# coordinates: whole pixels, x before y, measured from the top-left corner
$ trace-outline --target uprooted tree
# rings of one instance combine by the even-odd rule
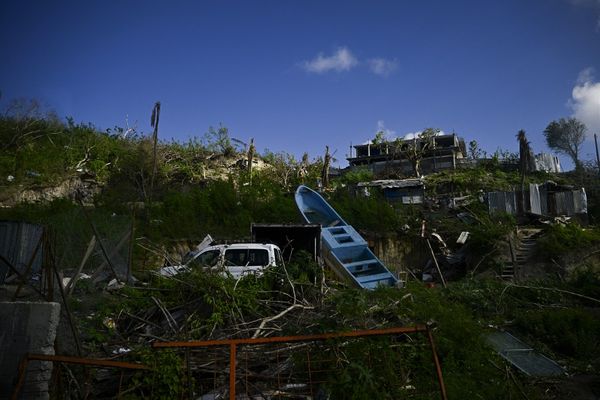
[[[561,118],[560,120],[551,122],[544,131],[547,145],[556,152],[564,154],[571,158],[575,166],[575,170],[580,170],[582,166],[579,157],[580,148],[584,141],[587,128],[583,123],[575,118]]]

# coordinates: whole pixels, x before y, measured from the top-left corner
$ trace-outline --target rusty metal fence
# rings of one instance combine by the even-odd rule
[[[156,349],[180,349],[184,353],[189,395],[203,400],[230,399],[319,399],[340,398],[336,388],[346,390],[354,386],[358,391],[360,385],[380,385],[379,390],[403,393],[404,398],[436,398],[447,399],[442,373],[431,332],[426,325],[408,327],[296,336],[198,341],[166,342],[155,342],[152,346]],[[431,381],[419,386],[411,380],[411,369],[416,365],[402,365],[402,359],[396,356],[404,349],[409,348],[413,350],[419,345],[410,334],[422,334],[425,338],[424,344],[429,346],[431,353],[429,361]],[[382,366],[388,371],[387,376],[377,376]],[[361,362],[353,363],[357,358],[361,358]]]
[[[116,398],[120,398],[121,396],[124,375],[126,370],[149,370],[147,366],[140,364],[113,360],[93,359],[79,357],[75,357],[55,355],[33,354],[28,354],[23,359],[19,365],[18,372],[18,379],[12,394],[11,400],[18,400],[22,388],[26,381],[28,365],[32,362],[50,362],[62,365],[64,364],[79,365],[87,367],[118,369],[121,371]]]
[[[307,335],[258,338],[170,342],[154,342],[152,346],[155,350],[170,349],[180,353],[184,376],[180,376],[186,387],[178,394],[173,393],[173,398],[192,398],[201,400],[234,399],[328,399],[347,398],[352,390],[369,390],[382,393],[389,393],[395,398],[419,399],[434,398],[447,399],[441,368],[430,328],[424,324],[416,326]],[[50,355],[28,354],[19,365],[19,377],[11,398],[17,400],[26,378],[28,365],[31,361],[53,362],[55,367],[69,364],[100,369],[120,369],[120,380],[113,385],[117,398],[133,389],[122,390],[130,384],[131,372],[152,369],[142,364],[121,361]],[[408,352],[414,357],[404,358],[400,355]],[[55,394],[61,394],[59,388],[54,388]],[[430,350],[419,351],[419,347]],[[422,369],[417,374],[415,369]],[[113,374],[113,379],[119,375]]]

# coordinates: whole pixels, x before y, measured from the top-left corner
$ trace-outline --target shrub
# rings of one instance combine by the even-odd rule
[[[538,249],[539,253],[548,259],[556,258],[567,253],[587,248],[600,242],[600,231],[593,229],[582,229],[578,224],[569,224],[565,225],[557,224],[551,226],[546,230],[545,234],[538,242]]]
[[[547,344],[552,350],[569,357],[575,357],[586,360],[592,360],[597,357],[600,350],[600,321],[583,310],[573,309],[544,309],[542,310],[528,310],[517,315],[516,322],[517,327],[540,342]]]

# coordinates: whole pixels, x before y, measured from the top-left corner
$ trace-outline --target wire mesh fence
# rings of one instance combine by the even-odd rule
[[[430,333],[426,327],[414,327],[383,330],[357,331],[332,334],[193,342],[171,342],[155,343],[153,347],[177,349],[184,360],[186,379],[186,397],[206,400],[227,399],[332,399],[353,397],[358,398],[400,398],[413,399],[446,398],[441,372]]]

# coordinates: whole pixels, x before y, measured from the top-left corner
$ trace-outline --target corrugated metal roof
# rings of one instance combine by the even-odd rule
[[[22,222],[10,221],[0,221],[0,254],[10,262],[15,268],[21,272],[25,272],[25,268],[29,262],[31,257],[43,234],[43,226]],[[43,249],[40,249],[37,254],[32,264],[32,272],[37,272],[41,269]],[[9,269],[5,263],[0,263],[0,283],[3,283]]]

